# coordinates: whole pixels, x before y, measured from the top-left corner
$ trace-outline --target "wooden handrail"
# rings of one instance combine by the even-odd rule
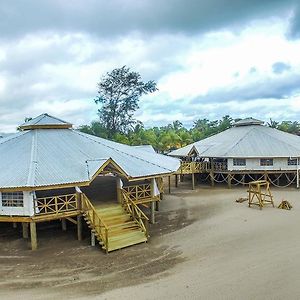
[[[36,198],[34,201],[34,209],[35,215],[39,215],[56,214],[64,212],[78,210],[78,199],[76,194],[65,194],[67,195],[50,196],[46,197]]]
[[[148,223],[149,219],[145,214],[132,199],[128,196],[127,191],[126,191],[123,189],[121,189],[122,199],[122,204],[125,210],[129,213],[130,213],[134,220],[137,221],[143,231],[148,238]]]
[[[108,227],[102,219],[97,212],[95,208],[88,198],[83,192],[81,195],[82,205],[82,209],[83,211],[86,215],[89,220],[92,224],[91,224],[94,228],[101,239],[105,246],[106,252],[108,252],[109,240],[109,229]]]

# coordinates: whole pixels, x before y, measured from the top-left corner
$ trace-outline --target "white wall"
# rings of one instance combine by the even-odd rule
[[[28,216],[33,216],[34,214],[34,210],[33,206],[34,204],[33,200],[33,196],[32,192],[23,191],[24,198],[23,199],[24,207],[3,207],[2,204],[2,194],[0,191],[0,215],[7,215]]]
[[[269,170],[297,170],[297,166],[295,165],[288,165],[288,158],[274,158],[273,161],[273,166],[260,166],[260,159],[256,158],[249,158],[247,159],[246,160],[246,166],[233,166],[233,159],[228,159],[228,170],[232,171],[237,170],[237,171],[242,170],[256,170],[260,171]]]

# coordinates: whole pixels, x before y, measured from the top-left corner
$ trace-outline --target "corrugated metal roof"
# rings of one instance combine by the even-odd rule
[[[104,163],[111,158],[129,177],[134,178],[151,176],[170,173],[176,171],[179,167],[180,161],[176,159],[155,153],[148,152],[144,150],[110,141],[97,137],[86,134],[70,129],[34,129],[19,132],[9,137],[0,140],[0,188],[27,187],[35,187],[42,186],[57,185],[90,181],[91,178]]]
[[[152,145],[140,145],[136,146],[131,146],[134,147],[137,149],[138,149],[149,152],[153,153],[157,153],[156,152]]]
[[[247,126],[241,126],[233,127],[225,131],[187,146],[171,152],[169,155],[173,156],[182,157],[187,156],[193,147],[196,149],[199,157],[217,157],[221,158],[256,157],[263,157],[267,158],[272,157],[300,157],[300,137],[295,135],[284,132],[270,127],[259,125],[249,125]]]

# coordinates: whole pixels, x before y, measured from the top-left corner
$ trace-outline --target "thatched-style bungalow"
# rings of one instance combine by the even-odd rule
[[[216,182],[227,182],[229,187],[233,184],[245,184],[245,182],[261,178],[268,179],[274,186],[287,186],[295,183],[299,187],[300,142],[300,137],[263,125],[263,122],[252,118],[248,118],[237,122],[232,128],[169,153],[170,156],[176,157],[182,159],[181,168],[177,171],[177,175],[192,174],[193,189],[194,187],[194,174],[207,174],[211,181],[212,185]]]
[[[81,239],[82,221],[83,216],[91,230],[92,244],[97,239],[102,247],[106,252],[147,241],[148,237],[148,217],[140,207],[140,203],[150,208],[151,221],[154,222],[155,204],[159,202],[162,191],[162,177],[168,176],[178,169],[180,165],[180,160],[158,154],[151,150],[124,145],[86,134],[73,129],[71,124],[47,114],[43,114],[21,125],[18,133],[0,139],[0,166],[2,171],[0,175],[0,222],[22,223],[23,235],[26,239],[29,234],[29,223],[32,249],[37,249],[36,223],[60,219],[65,230],[67,221],[77,224],[78,239]]]

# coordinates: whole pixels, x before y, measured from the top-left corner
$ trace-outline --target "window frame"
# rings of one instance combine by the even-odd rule
[[[16,192],[1,192],[1,207],[4,208],[24,208],[24,195],[23,191],[18,191]]]
[[[233,158],[233,166],[246,166],[246,158]]]
[[[266,167],[271,166],[275,165],[274,164],[274,159],[272,158],[261,158],[260,161],[260,166]],[[264,160],[264,164],[263,162]]]

